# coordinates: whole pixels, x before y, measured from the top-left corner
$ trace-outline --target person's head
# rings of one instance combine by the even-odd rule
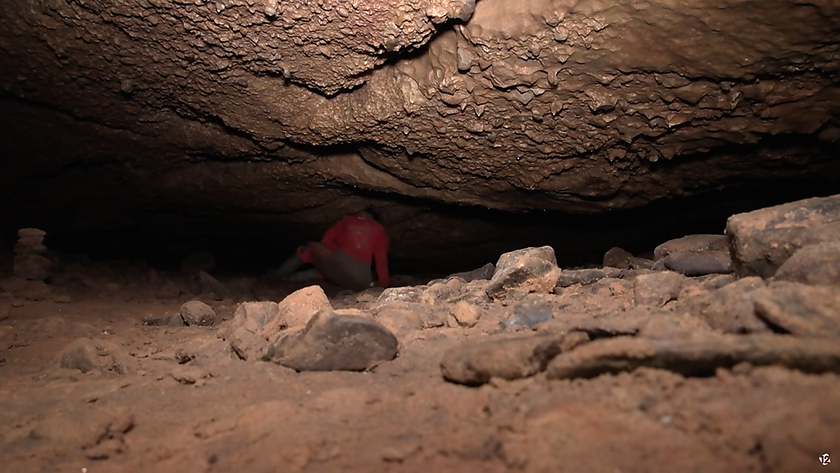
[[[365,208],[362,212],[369,214],[375,220],[378,222],[381,222],[382,215],[380,210],[379,209],[379,208],[373,205],[369,205],[369,206]]]

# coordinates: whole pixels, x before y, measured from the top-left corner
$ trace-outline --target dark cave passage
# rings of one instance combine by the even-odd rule
[[[840,181],[827,177],[819,178],[763,181],[655,203],[642,208],[588,215],[569,214],[553,211],[534,211],[526,213],[511,213],[478,208],[426,203],[421,214],[442,215],[449,221],[459,222],[459,227],[415,229],[401,235],[391,235],[390,267],[394,274],[442,274],[469,270],[495,260],[504,252],[529,246],[553,245],[560,267],[600,265],[605,250],[617,246],[642,256],[662,242],[688,234],[721,233],[729,215],[801,199],[840,193]],[[88,255],[93,261],[142,260],[159,269],[175,269],[188,253],[205,252],[216,256],[218,272],[258,275],[281,264],[298,245],[320,237],[322,225],[290,225],[232,217],[225,219],[184,212],[155,221],[153,214],[145,215],[149,225],[115,224],[111,229],[92,232],[69,231],[42,218],[37,213],[27,218],[8,218],[3,220],[2,235],[6,250],[10,250],[19,227],[35,226],[47,230],[46,244],[50,250],[69,255]],[[467,245],[450,234],[465,231],[476,237]],[[389,229],[389,217],[386,211],[383,224]]]

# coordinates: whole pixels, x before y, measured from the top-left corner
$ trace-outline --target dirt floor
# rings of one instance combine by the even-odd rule
[[[65,271],[74,277],[54,277],[50,296],[37,300],[8,299],[0,301],[9,306],[8,317],[0,323],[0,467],[3,472],[179,472],[389,471],[668,472],[786,472],[833,471],[840,466],[840,375],[808,374],[775,366],[757,367],[741,364],[708,377],[686,377],[664,370],[645,368],[587,379],[549,380],[544,373],[512,382],[496,378],[477,388],[446,382],[441,373],[441,360],[446,349],[499,334],[498,321],[467,327],[436,326],[399,333],[399,356],[366,372],[298,372],[271,362],[239,360],[216,327],[146,326],[144,320],[178,313],[183,302],[198,297],[218,313],[217,328],[231,323],[238,298],[278,301],[302,285],[258,283],[252,296],[234,296],[222,301],[171,290],[167,277],[147,270],[122,273],[118,264]],[[613,283],[588,291],[576,286],[565,292],[562,307],[584,314],[622,309],[627,291]],[[59,367],[57,356],[79,337],[94,340],[111,369],[72,370]],[[368,309],[382,289],[346,296],[327,286],[333,308]],[[837,455],[835,462],[823,467],[817,458],[824,453]],[[398,282],[419,284],[426,281],[396,278]]]

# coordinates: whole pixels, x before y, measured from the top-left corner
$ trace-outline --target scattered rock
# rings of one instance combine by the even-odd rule
[[[687,278],[680,274],[668,271],[664,271],[637,275],[634,281],[634,292],[635,302],[637,306],[648,305],[646,306],[663,307],[667,302],[678,299],[681,289]]]
[[[268,338],[283,327],[279,323],[280,312],[278,304],[271,302],[246,302],[238,305],[233,319],[227,326],[223,332],[224,339],[229,342],[235,354],[244,360],[262,358],[268,348]],[[266,329],[270,326],[271,330]]]
[[[815,285],[840,285],[840,241],[835,241],[806,246],[798,250],[780,266],[774,276],[776,280],[796,282]]]
[[[728,252],[729,249],[726,235],[702,234],[694,234],[675,239],[670,240],[656,247],[654,251],[654,259],[659,260],[663,259],[672,254],[687,252],[723,251]]]
[[[486,289],[487,295],[492,298],[505,298],[514,293],[527,293],[531,292],[548,293],[553,290],[561,271],[557,266],[555,254],[553,248],[549,246],[527,248],[503,254],[497,263],[495,272]]]
[[[192,366],[178,366],[170,372],[170,376],[178,382],[182,384],[199,385],[204,384],[204,379],[211,375],[204,369]]]
[[[376,304],[386,304],[392,302],[419,302],[422,294],[426,287],[427,286],[408,286],[404,287],[400,287],[388,288],[383,291],[377,299]]]
[[[732,260],[728,252],[724,251],[682,251],[671,253],[663,259],[664,266],[673,271],[689,276],[696,276],[712,274],[727,274],[733,272]]]
[[[764,281],[756,277],[749,277],[738,280],[723,287],[688,299],[681,305],[682,309],[693,315],[702,319],[712,328],[727,333],[757,333],[770,332],[769,328],[756,316],[752,296],[755,290],[766,287]]]
[[[39,254],[24,254],[14,257],[14,274],[21,278],[32,281],[41,281],[51,277],[51,272],[52,262],[47,258]]]
[[[537,294],[530,294],[514,306],[514,313],[512,318],[502,323],[506,327],[523,327],[532,328],[538,325],[552,320],[554,316],[552,309],[553,304],[545,300],[544,296]]]
[[[830,197],[808,199],[731,216],[727,222],[726,231],[733,254],[735,269],[740,276],[756,275],[765,278],[772,277],[780,266],[798,250],[809,245],[840,240],[840,194]]]
[[[204,271],[198,271],[198,279],[201,293],[213,297],[215,300],[219,301],[229,297],[229,292],[225,286],[219,281]]]
[[[631,268],[630,259],[634,257],[632,254],[621,248],[617,247],[613,247],[605,253],[603,261],[603,266],[608,267],[622,269],[626,270]]]
[[[268,325],[265,330],[274,331],[288,327],[302,327],[308,323],[310,317],[316,312],[322,310],[328,310],[332,309],[330,302],[323,290],[319,285],[313,285],[301,289],[292,293],[285,298],[278,304],[280,316],[276,320],[275,326]]]
[[[465,301],[461,301],[451,306],[450,310],[450,314],[455,323],[449,325],[451,326],[474,327],[481,317],[482,311],[478,306],[469,303]]]
[[[210,273],[215,269],[216,263],[214,256],[207,253],[198,252],[190,254],[182,260],[180,267],[181,272],[186,275],[191,276],[198,274],[200,272]]]
[[[840,337],[840,292],[830,287],[815,287],[796,283],[782,282],[774,282],[767,288],[756,290],[753,296],[757,316],[774,327],[797,336],[814,337]]]
[[[192,326],[211,326],[215,324],[216,320],[216,312],[208,305],[199,301],[190,301],[183,304],[180,309],[180,315],[186,324]]]
[[[588,341],[589,337],[585,333],[573,332],[568,334],[541,335],[498,340],[485,340],[453,348],[444,353],[441,363],[441,371],[444,378],[450,381],[467,385],[480,385],[486,383],[493,377],[510,380],[528,377],[543,371],[552,358],[560,354]]]
[[[587,378],[606,373],[629,371],[641,366],[670,370],[686,376],[712,376],[717,368],[730,368],[744,361],[755,366],[778,365],[811,373],[840,372],[840,345],[829,339],[802,339],[781,335],[722,335],[700,339],[660,340],[626,337],[597,340],[559,355],[550,362],[545,372],[549,379]]]
[[[66,346],[57,357],[58,363],[61,368],[78,370],[84,373],[95,370],[103,374],[110,373],[123,374],[127,372],[127,368],[122,361],[117,348],[103,341],[97,341],[87,338],[78,338]]]
[[[269,348],[265,359],[299,371],[330,371],[334,370],[355,371],[368,370],[382,362],[391,360],[396,357],[398,345],[397,338],[381,324],[372,319],[334,314],[331,310],[321,310],[314,315],[303,330],[283,336]]]
[[[575,284],[587,285],[604,278],[620,278],[624,276],[626,272],[613,267],[606,267],[598,269],[563,270],[558,278],[556,286],[562,288],[571,286]]]
[[[159,317],[157,316],[152,316],[144,318],[142,324],[149,326],[185,326],[187,325],[183,318],[181,314],[171,314]]]
[[[492,263],[488,263],[480,268],[470,271],[452,274],[446,279],[455,278],[459,278],[466,282],[470,282],[476,280],[487,280],[491,279],[495,271],[495,267]]]
[[[403,302],[397,302],[377,307],[374,312],[377,321],[394,333],[401,336],[413,330],[442,327],[446,325],[450,311],[447,306],[433,306],[421,303]]]

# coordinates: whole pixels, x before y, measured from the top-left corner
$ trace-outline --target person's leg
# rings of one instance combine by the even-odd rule
[[[285,278],[290,276],[296,271],[305,265],[306,263],[299,258],[296,253],[286,260],[280,267],[273,271],[271,271],[271,275],[278,278]]]
[[[366,265],[355,260],[344,252],[338,251],[321,258],[314,261],[313,264],[319,272],[326,280],[342,287],[348,288],[357,291],[361,291],[369,288],[372,284],[372,273],[370,265]]]

